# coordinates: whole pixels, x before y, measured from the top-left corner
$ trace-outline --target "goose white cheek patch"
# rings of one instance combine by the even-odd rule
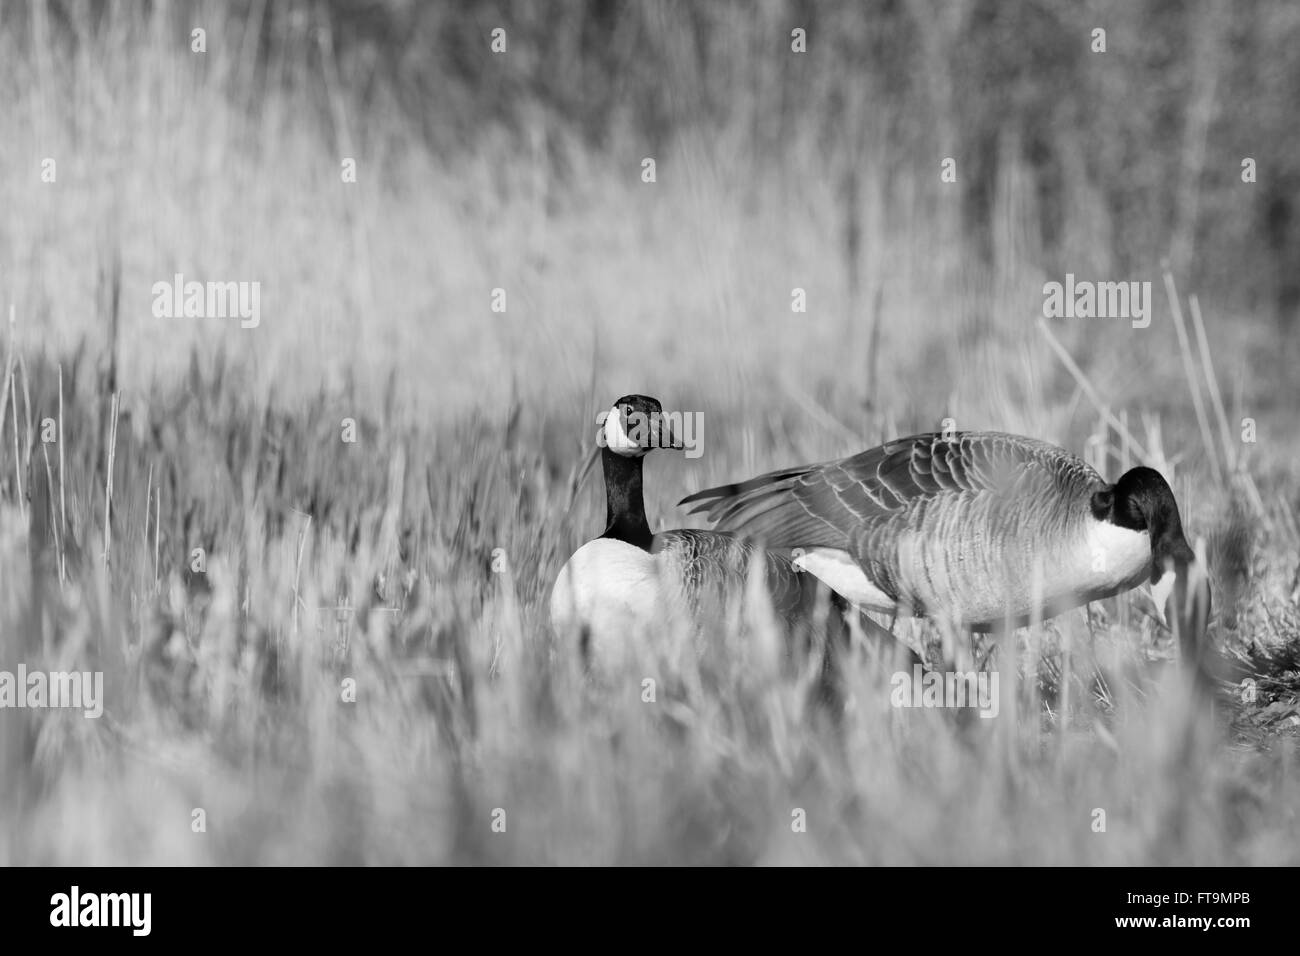
[[[622,425],[620,413],[616,407],[607,413],[603,426],[603,432],[606,446],[622,456],[630,457],[644,452],[627,434]]]
[[[1156,610],[1163,620],[1165,616],[1165,607],[1173,591],[1176,579],[1176,573],[1172,570],[1166,570],[1162,576],[1151,586],[1151,591]]]

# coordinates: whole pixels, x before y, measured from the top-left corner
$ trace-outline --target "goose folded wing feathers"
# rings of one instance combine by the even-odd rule
[[[730,595],[742,593],[757,556],[767,595],[776,614],[782,619],[793,620],[803,613],[805,597],[800,576],[786,558],[759,548],[755,543],[726,534],[690,529],[679,529],[656,534],[651,550],[668,569],[667,578],[680,582],[681,592],[691,606],[689,610],[698,611],[701,605],[713,602],[725,602]]]
[[[1060,470],[1053,481],[1071,486],[1072,491],[1089,490],[1104,484],[1092,469],[1043,442],[999,433],[960,433],[950,438],[933,433],[905,437],[845,459],[774,472],[742,483],[701,491],[681,501],[695,506],[691,513],[703,512],[718,529],[751,535],[776,547],[827,547],[852,550],[851,530],[866,531],[930,499],[966,494],[978,498],[1007,497],[1026,477],[1026,471]]]

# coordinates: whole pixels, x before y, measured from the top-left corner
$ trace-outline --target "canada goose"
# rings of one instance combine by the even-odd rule
[[[799,573],[790,560],[731,533],[688,529],[651,533],[644,508],[641,461],[652,449],[683,447],[667,424],[659,401],[637,394],[620,398],[604,418],[598,452],[602,462],[607,503],[607,522],[603,534],[579,548],[562,568],[551,591],[550,616],[557,634],[579,633],[587,658],[605,662],[621,657],[627,643],[639,633],[684,619],[695,625],[710,608],[721,608],[744,591],[752,570],[761,562],[762,581],[776,622],[787,636],[803,632],[812,619],[819,586],[814,576]],[[831,593],[823,598],[833,606],[828,618],[842,618],[845,604]]]
[[[1083,461],[1046,441],[993,432],[917,435],[899,439],[844,459],[776,471],[741,483],[698,492],[680,502],[705,512],[718,529],[749,534],[771,547],[801,548],[794,562],[864,609],[929,616],[979,632],[1026,623],[1037,614],[1046,617],[1150,582],[1156,603],[1178,635],[1186,658],[1198,661],[1210,604],[1209,587],[1184,536],[1177,504],[1165,479],[1150,467],[1133,467],[1111,486]]]

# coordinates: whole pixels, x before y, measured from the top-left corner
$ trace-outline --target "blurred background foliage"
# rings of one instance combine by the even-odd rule
[[[749,162],[787,176],[824,175],[844,184],[844,201],[864,201],[852,179],[876,174],[888,215],[955,216],[966,253],[987,268],[1014,253],[1046,270],[1128,274],[1170,256],[1179,270],[1290,324],[1300,298],[1300,233],[1295,206],[1300,197],[1300,60],[1289,54],[1300,40],[1300,8],[1284,0],[1234,5],[1224,0],[1189,2],[926,0],[717,2],[582,0],[564,3],[378,0],[271,3],[242,0],[173,14],[180,25],[205,23],[214,14],[242,31],[212,43],[236,43],[244,56],[228,78],[252,108],[283,83],[300,88],[332,142],[398,129],[441,157],[475,156],[485,150],[527,152],[559,186],[582,189],[566,150],[619,151],[628,139],[653,156],[687,133],[734,140]],[[137,4],[44,3],[49,29],[69,53],[140,9]],[[935,195],[919,208],[897,208],[917,179],[930,180],[940,156],[957,157],[964,200],[957,209]],[[10,31],[33,31],[35,6],[11,3],[6,19]],[[999,215],[1016,215],[1015,249],[999,248]],[[487,55],[489,34],[497,26],[508,31],[507,55]],[[1243,188],[1240,163],[1249,156],[1259,165],[1256,188]],[[806,30],[808,53],[792,56],[790,30]],[[1106,30],[1106,53],[1092,52],[1095,28]]]
[[[0,294],[74,338],[106,325],[95,299],[103,271],[123,270],[123,336],[148,343],[123,359],[124,368],[181,366],[196,338],[257,356],[301,357],[329,383],[358,372],[380,382],[391,367],[438,381],[437,398],[454,403],[456,376],[510,371],[526,380],[538,356],[552,354],[568,388],[582,384],[600,350],[679,361],[682,348],[706,360],[763,366],[781,355],[737,346],[737,335],[791,345],[790,288],[809,287],[815,307],[799,323],[797,344],[828,352],[870,399],[931,365],[963,391],[952,344],[1003,349],[1024,339],[1048,278],[1155,279],[1167,260],[1181,285],[1210,303],[1211,341],[1234,338],[1227,377],[1250,397],[1245,367],[1287,359],[1300,300],[1300,129],[1294,107],[1300,100],[1300,9],[1294,3],[890,0],[869,3],[743,2],[257,2],[162,4],[10,1],[3,6],[4,186],[0,186]],[[280,330],[240,338],[228,330],[170,328],[163,342],[148,334],[145,288],[158,278],[201,269],[262,279]],[[1064,333],[1074,347],[1107,366],[1131,352],[1131,340],[1082,323]],[[517,322],[506,332],[484,335],[490,288],[510,290]],[[60,200],[40,191],[38,156],[64,159]],[[338,190],[340,156],[358,157],[359,185]],[[652,202],[638,176],[644,156],[660,164]],[[637,366],[616,353],[596,363],[623,378]],[[938,178],[945,156],[957,160],[956,188]],[[188,50],[195,25],[209,34],[203,57]],[[490,32],[506,29],[507,53],[490,53]],[[792,29],[805,29],[808,53],[791,53]],[[1256,160],[1258,182],[1241,182],[1243,158]],[[1106,53],[1092,53],[1094,28],[1105,29]],[[799,369],[815,386],[831,369]],[[438,340],[443,349],[410,348],[413,339]]]

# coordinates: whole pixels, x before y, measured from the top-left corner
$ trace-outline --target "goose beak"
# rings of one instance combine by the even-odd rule
[[[671,427],[670,423],[665,419],[661,419],[658,428],[658,432],[655,438],[657,443],[655,447],[676,450],[681,450],[685,448],[684,443],[680,437],[676,436]]]

